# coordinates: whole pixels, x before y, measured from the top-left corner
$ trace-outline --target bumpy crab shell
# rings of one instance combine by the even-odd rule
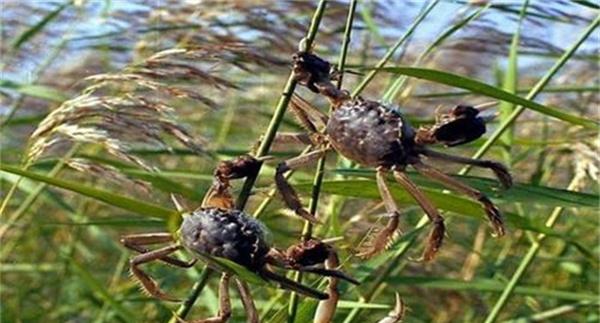
[[[396,110],[385,106],[378,102],[360,99],[345,101],[340,107],[336,108],[331,116],[326,129],[333,147],[344,156],[366,166],[382,166],[403,165],[407,163],[406,158],[410,155],[414,140],[414,131],[402,115]]]
[[[228,210],[210,207],[197,210],[190,214],[185,216],[180,228],[180,236],[183,246],[187,249],[196,253],[203,254],[225,258],[251,269],[256,270],[264,266],[266,256],[270,248],[267,239],[267,229],[258,221],[237,210]]]

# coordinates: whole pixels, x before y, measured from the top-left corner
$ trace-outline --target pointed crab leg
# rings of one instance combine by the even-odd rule
[[[247,323],[259,323],[259,316],[252,298],[249,287],[245,282],[239,279],[235,279],[241,299],[247,315]]]
[[[276,185],[286,205],[298,215],[307,220],[313,223],[318,223],[318,220],[304,208],[297,194],[285,177],[285,173],[291,170],[296,169],[314,162],[326,153],[328,149],[321,149],[289,159],[281,163],[277,167],[275,177]]]
[[[400,213],[399,209],[392,196],[385,179],[388,169],[378,166],[376,174],[377,185],[385,207],[389,217],[388,223],[386,225],[372,240],[369,247],[361,251],[358,255],[360,257],[369,258],[383,251],[393,240],[399,224]]]
[[[460,164],[464,164],[482,168],[487,168],[493,171],[495,175],[504,188],[508,188],[512,186],[513,182],[512,177],[508,171],[505,166],[500,163],[494,161],[486,160],[481,160],[469,158],[447,154],[439,152],[425,148],[420,148],[418,152],[428,157],[435,159],[447,161]]]
[[[494,231],[496,236],[502,236],[505,234],[505,230],[501,214],[497,207],[493,204],[487,196],[478,190],[474,189],[467,185],[430,166],[420,162],[413,164],[413,166],[418,172],[427,177],[437,181],[448,187],[464,194],[478,201],[483,207]]]
[[[217,316],[205,319],[203,319],[188,321],[188,323],[223,323],[228,322],[230,318],[232,313],[230,297],[229,291],[229,287],[230,275],[227,273],[223,273],[220,280],[219,289],[219,311]]]
[[[389,312],[387,316],[377,322],[378,323],[402,323],[405,315],[406,308],[404,303],[402,299],[398,293],[396,293],[396,302],[393,310]]]
[[[127,248],[143,254],[147,253],[151,250],[149,250],[143,246],[170,242],[175,242],[171,234],[167,232],[160,232],[158,233],[149,233],[128,235],[121,237],[120,242]],[[184,268],[188,268],[192,266],[196,263],[196,259],[186,262],[169,256],[165,256],[158,259],[164,262],[175,266]]]
[[[333,317],[336,311],[338,300],[339,302],[338,279],[334,276],[328,278],[327,292],[329,296],[329,299],[320,301],[317,307],[314,318],[313,323],[327,323],[332,322]],[[328,257],[325,262],[325,268],[329,270],[337,268],[339,265],[339,260],[337,255],[335,251],[331,251]]]
[[[180,245],[174,244],[166,247],[145,253],[135,256],[130,262],[130,267],[131,271],[141,284],[144,289],[151,295],[159,299],[167,301],[178,302],[179,300],[168,295],[161,291],[156,282],[152,278],[139,268],[140,265],[156,260],[161,259],[174,252],[182,248]]]
[[[396,170],[394,173],[395,178],[417,202],[426,213],[433,225],[428,241],[428,244],[423,255],[423,259],[426,261],[432,260],[435,256],[442,244],[445,232],[444,220],[437,210],[429,200],[404,172]]]

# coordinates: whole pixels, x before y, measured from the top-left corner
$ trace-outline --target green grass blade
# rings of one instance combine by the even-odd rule
[[[543,90],[543,93],[562,93],[573,92],[577,93],[592,92],[600,92],[600,86],[565,85],[560,86],[548,87]],[[411,97],[417,98],[421,98],[425,99],[430,98],[438,98],[453,97],[460,96],[473,95],[473,93],[469,91],[454,91],[450,92],[437,92],[431,93],[415,94]],[[516,90],[516,93],[522,94],[526,94],[531,92],[532,88],[522,88]]]
[[[204,254],[200,256],[207,258],[209,262],[215,264],[222,270],[230,273],[243,280],[252,284],[259,285],[264,285],[269,283],[258,275],[245,267],[238,264],[228,259],[220,257],[216,257]]]
[[[540,186],[526,183],[515,183],[509,190],[497,190],[498,184],[495,180],[479,177],[464,175],[450,175],[453,177],[485,193],[491,198],[508,203],[518,202],[536,205],[553,207],[560,206],[564,207],[593,208],[597,207],[598,199],[597,195],[544,186]],[[442,190],[443,186],[420,175],[414,172],[408,172],[410,176],[418,185],[432,189],[437,189]],[[361,169],[339,169],[335,171],[348,176],[357,176],[370,178],[374,178],[375,174],[373,170]]]
[[[407,285],[413,287],[417,287],[456,291],[496,292],[501,292],[504,288],[506,284],[502,282],[491,279],[487,279],[479,278],[468,281],[446,278],[423,276],[402,277],[398,276],[386,279],[386,282],[393,285]],[[527,286],[520,286],[515,289],[515,293],[521,295],[527,295],[577,301],[587,300],[594,301],[598,300],[598,296],[593,293],[576,292],[557,290],[550,290],[537,287]]]
[[[53,88],[41,85],[31,84],[20,84],[12,81],[6,80],[0,80],[0,88],[13,91],[29,96],[50,101],[55,102],[63,102],[69,97],[57,90]]]
[[[469,23],[477,18],[492,5],[489,3],[476,10],[466,17],[460,20],[441,33],[419,56],[413,66],[417,66],[431,53],[437,48],[447,39],[460,30]],[[385,92],[382,98],[382,102],[393,102],[400,92],[406,80],[406,76],[400,76],[395,80]]]
[[[54,10],[50,12],[37,23],[23,32],[21,35],[14,40],[11,46],[14,50],[18,49],[26,42],[40,32],[53,20],[58,17],[61,12],[72,4],[72,1],[69,1],[59,6]]]
[[[509,50],[508,64],[506,74],[505,72],[502,88],[503,90],[512,94],[515,94],[518,86],[518,52],[520,37],[521,26],[528,6],[529,1],[525,1],[522,7],[516,30],[511,41],[511,46]],[[500,139],[503,144],[503,149],[504,159],[508,165],[512,164],[511,148],[513,143],[514,135],[514,124],[503,135]],[[499,106],[500,116],[500,120],[502,121],[506,120],[515,109],[515,105],[512,102],[502,101]]]
[[[550,81],[551,79],[561,68],[574,55],[576,51],[600,24],[600,15],[598,15],[595,20],[591,23],[570,48],[557,60],[553,66],[536,84],[528,94],[525,99],[528,100],[533,100],[544,88]],[[479,158],[483,156],[525,109],[523,104],[516,102],[512,103],[522,104],[514,110],[511,115],[506,118],[494,132],[478,150],[473,156],[473,158]],[[587,120],[590,128],[596,129],[598,125],[596,121]],[[466,173],[471,167],[465,167],[461,173]]]
[[[543,114],[574,124],[595,130],[599,128],[599,122],[563,112],[561,110],[543,105],[533,101],[510,93],[495,87],[467,77],[436,70],[423,68],[405,67],[385,67],[378,70],[392,73],[405,75],[455,87],[466,89],[479,94],[520,105]]]
[[[402,36],[386,53],[382,58],[376,65],[374,69],[369,72],[362,80],[360,84],[355,88],[351,95],[353,98],[360,94],[376,75],[380,69],[384,67],[394,54],[397,50],[413,33],[425,18],[431,11],[439,2],[439,0],[434,0],[421,12],[408,29]]]
[[[18,175],[77,193],[106,203],[141,215],[169,219],[177,215],[177,211],[169,209],[163,207],[120,195],[114,193],[83,185],[79,183],[46,176],[29,171],[23,170],[14,166],[4,165],[0,165],[0,170],[6,172]]]
[[[421,188],[426,195],[439,209],[452,212],[458,215],[475,218],[479,220],[486,220],[485,214],[480,204],[469,199],[452,194],[446,194],[435,189],[425,188]],[[345,180],[341,181],[324,181],[322,188],[322,192],[330,194],[339,195],[349,197],[371,199],[379,199],[380,197],[375,181],[367,180]],[[555,236],[561,236],[554,231],[544,228],[542,224],[509,212],[503,212],[507,222],[510,227],[541,233],[544,233]],[[414,199],[400,186],[394,183],[390,183],[390,190],[396,202],[402,205],[416,205]],[[309,191],[311,186],[309,183],[300,183],[295,186],[299,191]]]
[[[118,301],[104,288],[103,284],[98,281],[91,273],[78,263],[72,258],[69,258],[69,261],[74,272],[81,278],[91,291],[95,293],[113,308],[118,315],[123,318],[125,322],[134,322],[135,315],[127,309]]]
[[[544,234],[539,234],[535,239],[508,282],[504,286],[501,294],[486,318],[484,323],[491,323],[495,322],[504,307],[508,301],[511,295],[515,292],[518,287],[517,285],[537,255],[546,237]],[[564,210],[562,207],[557,207],[552,212],[546,221],[545,225],[549,228],[552,228]],[[571,190],[576,188],[579,180],[576,176],[571,181],[567,189]]]

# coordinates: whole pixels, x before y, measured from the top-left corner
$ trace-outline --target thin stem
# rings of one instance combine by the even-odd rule
[[[0,228],[0,239],[3,239],[6,233],[26,212],[37,199],[42,192],[46,188],[48,184],[40,183],[34,189],[12,214],[5,220],[3,225]],[[68,160],[72,157],[79,148],[79,145],[76,144],[68,151],[50,171],[46,176],[52,177],[56,176],[63,168]],[[0,208],[0,214],[4,214],[5,207],[8,205],[9,193]],[[18,187],[23,179],[23,177],[16,178],[17,179],[9,192],[11,192]],[[27,169],[31,166],[28,162],[22,169]],[[5,247],[0,254],[0,258],[4,257]],[[6,247],[7,240],[3,240]]]
[[[193,305],[208,281],[208,280],[214,272],[212,270],[205,266],[202,271],[198,280],[192,288],[192,292],[188,296],[169,321],[169,323],[180,323],[178,317],[183,319],[187,316]]]
[[[290,73],[282,94],[276,106],[270,123],[258,149],[255,157],[262,157],[268,154],[276,133],[294,92],[296,85],[293,73]],[[311,48],[317,32],[328,0],[321,0],[313,16],[307,35],[304,39],[306,48]],[[247,177],[236,203],[237,209],[244,209],[259,172],[260,166],[257,173]]]
[[[296,83],[291,72],[282,93],[282,94],[276,106],[270,123],[258,149],[255,157],[262,157],[268,154],[273,141],[279,126],[296,87]],[[205,266],[200,279],[194,286],[193,290],[171,319],[172,323],[178,322],[178,317],[184,320],[197,298],[203,289],[212,270]],[[307,48],[311,47],[315,38],[328,0],[321,0],[318,5],[313,15],[307,35],[304,39]],[[246,179],[236,202],[236,209],[243,210],[247,202],[261,167],[254,174],[250,174]]]
[[[554,65],[536,84],[531,90],[526,97],[527,100],[533,100],[544,88],[558,71],[573,55],[580,46],[600,24],[600,14],[595,19],[582,34],[578,40],[558,59]],[[473,156],[473,158],[477,159],[483,156],[491,147],[521,114],[526,109],[522,106],[518,106],[504,121],[479,149]],[[462,175],[467,174],[471,167],[467,166],[458,174]]]
[[[431,2],[428,6],[416,19],[406,32],[388,51],[384,56],[367,75],[355,89],[350,96],[355,97],[360,94],[375,76],[379,71],[391,58],[397,50],[412,34],[416,28],[436,5],[438,4],[439,0],[436,0]]]
[[[352,0],[349,6],[342,47],[337,67],[341,74],[337,83],[337,88],[341,89],[343,78],[343,73],[345,66],[349,44],[351,40],[351,34],[355,12],[356,10],[357,0]],[[309,210],[310,214],[315,215],[317,210],[320,192],[323,180],[325,164],[326,164],[326,154],[318,160],[317,169],[314,176]],[[288,311],[288,322],[292,323],[295,321],[298,304],[298,295],[295,293],[291,293]],[[309,221],[305,221],[302,234],[302,239],[305,241],[310,239],[312,234],[312,225]],[[302,278],[301,273],[296,273],[294,278],[296,282],[301,282]]]
[[[518,283],[537,255],[542,243],[547,236],[544,234],[539,234],[533,242],[525,256],[517,268],[491,311],[485,320],[485,323],[490,323],[495,322],[498,316],[512,294]],[[559,218],[565,208],[561,207],[556,207],[546,221],[545,226],[549,228],[552,228]],[[575,190],[579,183],[579,177],[574,177],[571,181],[566,190]]]

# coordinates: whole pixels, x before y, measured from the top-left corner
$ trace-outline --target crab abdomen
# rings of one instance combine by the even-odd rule
[[[263,266],[265,256],[269,250],[269,245],[266,238],[267,232],[265,228],[260,222],[240,211],[209,207],[200,209],[184,217],[180,230],[181,243],[189,250],[197,253],[225,258],[251,269],[257,269]]]
[[[327,125],[326,130],[332,145],[340,154],[364,166],[388,166],[405,164],[414,136],[412,127],[408,125],[400,113],[377,102],[357,99],[344,103],[333,112]]]

